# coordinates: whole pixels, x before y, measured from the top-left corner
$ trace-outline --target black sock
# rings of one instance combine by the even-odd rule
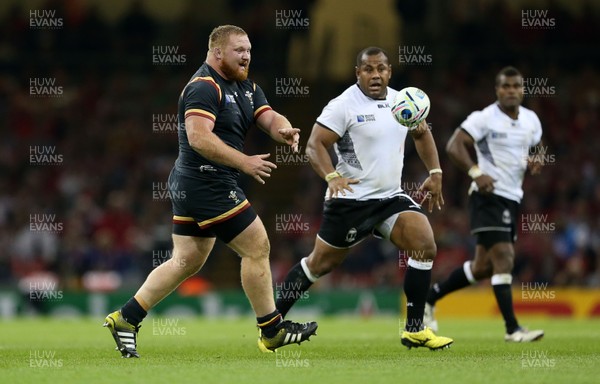
[[[494,293],[500,310],[504,319],[507,333],[510,334],[517,330],[519,326],[515,316],[513,306],[512,299],[511,284],[499,284],[493,286]]]
[[[427,270],[418,269],[408,266],[404,282],[404,290],[407,301],[407,316],[405,329],[409,332],[417,332],[422,330],[425,301],[427,294],[427,290],[430,284],[431,276],[431,269]]]
[[[302,267],[300,262],[293,267],[289,271],[283,283],[279,284],[276,284],[276,307],[284,318],[296,301],[303,297],[304,293],[308,290],[313,283],[307,277]]]
[[[267,315],[261,317],[257,317],[257,323],[263,334],[268,337],[272,337],[276,335],[277,331],[276,327],[281,323],[282,317],[277,308],[275,311]]]
[[[147,313],[133,296],[121,309],[121,313],[127,322],[137,327],[141,321],[146,317]]]
[[[429,291],[427,297],[427,303],[431,305],[435,305],[436,301],[440,299],[444,296],[452,292],[463,288],[470,285],[470,283],[465,274],[463,266],[457,268],[449,275],[447,279],[440,283],[434,284]]]

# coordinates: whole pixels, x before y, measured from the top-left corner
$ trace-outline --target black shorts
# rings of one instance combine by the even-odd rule
[[[422,212],[420,205],[406,195],[400,195],[392,198],[384,199],[359,201],[355,200],[338,198],[325,200],[324,205],[323,220],[317,236],[329,245],[338,248],[350,248],[371,234],[382,238],[382,234],[377,231],[377,226],[394,214],[406,211]]]
[[[255,220],[257,216],[241,189],[234,183],[218,181],[197,179],[183,174],[173,169],[169,176],[168,182],[169,194],[171,198],[173,214],[173,233],[178,235],[200,237],[217,237],[227,244],[232,240]]]
[[[514,243],[518,237],[516,232],[518,216],[520,205],[518,202],[493,194],[484,194],[474,191],[470,195],[468,204],[470,216],[471,233],[475,235],[492,232],[497,232],[494,236],[494,242],[498,242],[505,241]],[[480,243],[479,236],[478,237],[478,244]]]

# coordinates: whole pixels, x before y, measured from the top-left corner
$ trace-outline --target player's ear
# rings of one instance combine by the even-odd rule
[[[357,66],[355,66],[355,73],[358,80],[359,76],[360,68]]]
[[[221,52],[220,48],[216,47],[215,46],[214,51],[215,56],[217,59],[221,59]]]

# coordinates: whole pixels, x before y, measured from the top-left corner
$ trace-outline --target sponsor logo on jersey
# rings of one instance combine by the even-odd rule
[[[506,132],[502,132],[494,131],[492,130],[490,134],[491,138],[494,139],[506,139],[508,136]]]
[[[357,115],[357,122],[372,122],[376,120],[374,115],[372,114],[368,114],[370,115]]]
[[[390,108],[390,104],[389,103],[386,103],[382,104],[377,104],[377,105],[379,109],[384,108]]]
[[[211,165],[200,165],[199,168],[200,172],[215,172],[217,171],[215,167]]]

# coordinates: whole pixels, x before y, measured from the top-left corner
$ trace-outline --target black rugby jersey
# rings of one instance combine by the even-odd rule
[[[261,88],[251,80],[237,81],[230,81],[223,78],[205,62],[192,77],[182,92],[178,101],[179,143],[179,155],[175,164],[176,170],[183,174],[204,179],[216,179],[236,182],[240,170],[210,161],[190,147],[185,129],[185,118],[194,115],[210,119],[215,123],[213,131],[224,143],[242,152],[246,133],[259,116],[264,112],[271,109]]]

